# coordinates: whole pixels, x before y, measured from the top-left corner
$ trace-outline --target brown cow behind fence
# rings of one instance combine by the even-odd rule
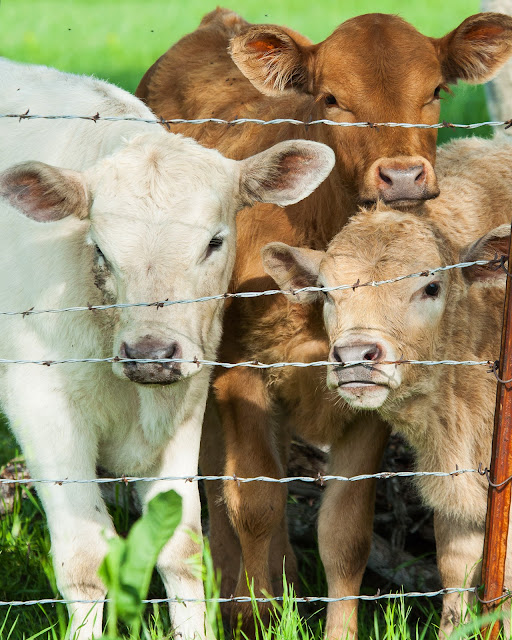
[[[416,451],[418,471],[448,471],[489,466],[497,379],[484,367],[397,365],[381,363],[399,359],[476,361],[495,360],[499,354],[503,306],[505,270],[495,266],[451,270],[381,286],[302,295],[298,301],[304,303],[323,299],[325,325],[329,336],[331,363],[368,360],[368,366],[331,367],[327,376],[327,385],[354,409],[372,410],[406,438]],[[512,141],[470,139],[455,142],[440,151],[438,169],[442,194],[438,201],[426,205],[422,217],[378,206],[378,211],[360,211],[332,241],[326,252],[291,248],[281,243],[271,243],[262,251],[266,268],[281,287],[317,285],[329,287],[354,282],[378,281],[401,274],[422,272],[428,268],[465,261],[494,259],[495,255],[508,254],[512,208]],[[418,477],[416,481],[425,503],[433,508],[439,569],[444,587],[476,586],[480,579],[488,485],[485,477],[469,473],[456,477]],[[441,629],[447,637],[461,618],[461,596],[457,592],[444,597]],[[508,562],[508,587],[512,579],[512,561]]]
[[[293,31],[272,25],[250,25],[234,13],[220,9],[205,16],[199,28],[172,47],[147,72],[136,92],[160,118],[216,117],[231,120],[238,117],[315,119],[326,118],[340,122],[383,121],[434,123],[439,119],[439,91],[459,79],[476,83],[488,80],[512,52],[512,19],[498,14],[479,14],[469,18],[442,39],[427,38],[399,17],[373,13],[346,21],[323,43],[313,44]],[[334,149],[338,163],[327,181],[303,203],[285,208],[262,205],[241,213],[238,219],[238,254],[231,291],[264,290],[273,285],[261,266],[260,248],[273,241],[322,250],[360,205],[381,199],[396,207],[420,206],[423,201],[439,195],[434,171],[436,130],[279,125],[273,126],[175,125],[171,129],[191,136],[233,158],[243,158],[280,140],[302,137],[325,142]],[[201,464],[203,473],[279,477],[285,474],[290,432],[296,431],[312,442],[331,445],[330,470],[334,474],[351,475],[376,471],[389,433],[381,418],[356,412],[325,387],[322,371],[285,369],[270,371],[232,369],[217,374],[204,428]],[[222,594],[247,595],[247,577],[254,582],[255,594],[280,592],[284,555],[288,577],[296,577],[295,558],[287,537],[285,517],[286,487],[277,484],[215,485],[207,485],[211,524],[211,546],[215,564],[222,569]],[[301,307],[279,297],[232,301],[227,309],[220,360],[308,361],[324,359],[329,350],[318,306]],[[331,597],[358,593],[370,546],[373,511],[374,482],[329,485],[320,515],[319,542]],[[352,602],[328,607],[327,637],[357,636],[356,603]],[[253,617],[250,604],[235,604],[233,614],[241,613],[248,631]]]

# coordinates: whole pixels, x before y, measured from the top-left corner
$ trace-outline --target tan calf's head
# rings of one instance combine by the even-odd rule
[[[267,95],[282,96],[296,92],[310,96],[311,119],[324,118],[338,122],[402,122],[420,124],[433,124],[439,121],[441,90],[460,80],[471,83],[480,83],[488,81],[512,54],[512,18],[498,13],[483,13],[469,17],[457,28],[441,38],[425,37],[405,21],[395,15],[369,14],[356,17],[343,23],[324,42],[314,45],[294,33],[272,25],[255,25],[232,39],[230,51],[234,62],[259,91]],[[410,207],[437,196],[439,191],[434,170],[437,130],[391,128],[365,129],[329,127],[328,142],[333,147],[359,202],[365,204],[381,200],[396,207]]]
[[[285,206],[306,197],[324,180],[334,166],[334,153],[323,144],[299,140],[281,143],[259,154],[239,162],[225,158],[217,151],[204,148],[191,139],[154,130],[134,138],[113,155],[84,172],[61,169],[38,162],[29,162],[14,166],[0,175],[0,195],[21,213],[34,221],[29,228],[33,236],[43,232],[41,223],[60,225],[55,231],[55,254],[47,257],[60,261],[60,269],[69,270],[69,283],[83,283],[72,294],[79,304],[89,304],[91,295],[105,303],[132,303],[196,298],[223,293],[228,288],[235,257],[235,215],[237,211],[256,202],[269,202]],[[222,300],[202,303],[155,307],[127,308],[115,313],[112,331],[104,343],[113,345],[113,356],[130,359],[214,359],[221,331]],[[168,384],[198,372],[202,367],[195,363],[132,363],[113,364],[115,374],[141,384]],[[58,247],[62,236],[67,242]],[[73,232],[74,243],[68,239]]]
[[[504,270],[481,267],[445,271],[374,287],[366,286],[323,293],[303,293],[291,298],[301,304],[323,297],[324,321],[330,344],[329,360],[334,364],[328,371],[327,384],[354,408],[374,409],[383,405],[386,400],[409,395],[417,382],[418,367],[388,364],[383,361],[412,360],[461,359],[461,352],[468,344],[452,344],[449,337],[455,330],[471,321],[470,310],[463,308],[468,295],[476,283],[494,284],[505,279]],[[282,243],[269,243],[262,251],[264,267],[282,289],[295,289],[310,286],[333,287],[345,284],[380,281],[456,262],[493,259],[496,253],[508,255],[510,225],[503,225],[490,232],[462,251],[456,251],[428,220],[395,211],[364,212],[355,216],[333,240],[326,252],[289,247]],[[364,361],[368,363],[345,368],[335,364]]]

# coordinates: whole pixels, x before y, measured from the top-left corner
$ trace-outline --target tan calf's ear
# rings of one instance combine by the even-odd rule
[[[14,207],[29,218],[39,222],[50,222],[59,220],[73,214],[81,219],[86,218],[89,212],[90,199],[87,188],[80,173],[55,167],[36,161],[23,163],[13,166],[0,174],[0,197],[4,198]]]
[[[488,12],[476,14],[466,19],[455,29],[442,38],[432,40],[436,47],[440,60],[445,83],[455,83],[459,80],[476,84],[487,82],[496,74],[501,67],[512,55],[512,18],[504,14]]]
[[[302,248],[291,247],[281,242],[274,242],[264,246],[261,253],[264,269],[276,282],[279,288],[283,290],[294,290],[306,287],[316,287],[321,262],[326,252]],[[313,302],[320,296],[319,292],[303,292],[289,297],[290,301],[304,304]]]
[[[293,204],[303,199],[312,193],[330,173],[335,163],[334,153],[330,147],[320,143],[304,140],[283,141],[267,150],[239,162],[240,166],[240,195],[243,206],[249,206],[257,202],[273,203],[282,206]]]
[[[271,96],[279,96],[286,92],[308,92],[308,51],[314,46],[308,44],[306,39],[295,33],[295,38],[283,29],[272,25],[256,25],[231,40],[229,52],[233,60],[240,70],[261,93]]]
[[[490,261],[488,260],[501,259],[503,255],[508,261],[510,243],[511,225],[505,224],[492,230],[477,240],[468,247],[462,250],[460,256],[461,262],[471,262],[481,260]],[[494,284],[504,280],[506,276],[506,270],[499,264],[493,264],[489,265],[477,265],[462,269],[463,276],[468,283]],[[510,272],[510,267],[506,261],[504,265]]]

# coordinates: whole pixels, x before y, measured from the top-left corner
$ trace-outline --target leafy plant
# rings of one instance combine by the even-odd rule
[[[126,623],[134,637],[139,637],[143,612],[145,606],[142,602],[147,596],[153,570],[160,552],[180,523],[182,514],[182,499],[174,490],[156,495],[148,504],[146,513],[133,525],[127,538],[113,538],[109,540],[107,554],[99,570],[99,574],[107,587],[110,602],[108,606],[108,640],[118,639],[118,620]]]

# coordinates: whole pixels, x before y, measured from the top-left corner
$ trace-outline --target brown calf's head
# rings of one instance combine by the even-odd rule
[[[452,270],[430,274],[428,269],[459,261],[487,260],[508,252],[510,225],[501,225],[461,251],[453,247],[428,220],[395,211],[362,212],[356,215],[333,240],[326,252],[295,248],[281,243],[269,243],[262,251],[264,267],[283,290],[310,286],[335,287],[344,284],[381,281],[405,274],[426,272],[426,275],[379,286],[364,286],[322,293],[310,292],[291,297],[299,303],[311,302],[321,296],[324,301],[324,321],[330,344],[329,360],[335,365],[329,368],[326,383],[354,408],[375,409],[390,401],[409,396],[418,388],[420,377],[432,374],[424,368],[385,363],[402,359],[414,360],[464,359],[464,348],[482,347],[495,336],[481,336],[482,331],[489,333],[488,324],[478,323],[474,306],[475,283],[486,284],[502,283],[505,276],[504,270],[479,267]],[[340,364],[355,361],[368,363],[344,368]]]
[[[442,38],[427,38],[405,21],[395,15],[369,14],[356,17],[343,23],[323,42],[313,46],[292,32],[273,25],[254,25],[232,39],[230,47],[232,58],[242,72],[260,92],[271,96],[281,96],[295,92],[309,95],[312,119],[324,118],[338,122],[403,122],[417,124],[436,124],[440,117],[440,91],[461,79],[472,84],[488,81],[512,54],[512,18],[498,13],[481,13],[468,18],[458,27]],[[398,208],[414,206],[439,194],[434,168],[437,129],[391,128],[364,129],[329,127],[329,141],[337,153],[340,171],[348,172],[347,178],[355,190],[358,201],[365,204],[381,200]]]

